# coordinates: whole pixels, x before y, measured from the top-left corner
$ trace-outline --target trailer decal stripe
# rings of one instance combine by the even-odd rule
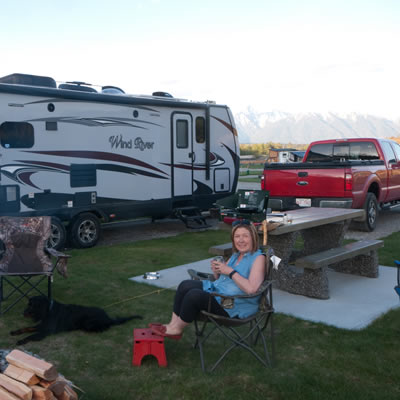
[[[35,188],[40,190],[40,188],[32,182],[30,178],[32,174],[33,174],[39,171],[33,171],[29,172],[22,172],[18,174],[19,181]]]
[[[43,171],[50,172],[69,173],[62,170],[43,165],[43,166],[39,167],[36,165],[16,165],[8,164],[10,165],[5,165],[1,167],[1,172],[10,179],[18,183],[22,183],[39,189],[41,189],[33,183],[30,178],[34,174]]]
[[[144,171],[134,168],[125,167],[112,164],[96,164],[96,169],[99,170],[110,171],[115,172],[126,173],[136,175],[141,175],[154,178],[163,179],[168,179],[168,177],[158,175],[150,172]]]
[[[162,164],[171,167],[185,169],[202,170],[206,170],[206,166],[205,164],[201,164],[183,163],[179,164],[161,163]],[[210,157],[211,165],[214,167],[219,167],[225,164],[225,160],[222,157],[215,153],[210,153]],[[230,151],[228,147],[228,151]]]
[[[40,190],[41,189],[30,180],[32,175],[43,171],[48,172],[69,173],[70,169],[69,166],[53,163],[35,161],[21,160],[16,160],[20,162],[30,163],[31,165],[24,164],[22,165],[6,165],[1,167],[1,172],[10,179],[18,183],[22,183]],[[139,170],[139,169],[120,166],[112,164],[95,164],[97,170],[110,171],[135,175],[140,175],[152,178],[163,179],[168,179],[168,177],[162,176],[151,172]],[[41,166],[43,168],[38,168],[37,166]]]
[[[57,163],[46,162],[29,160],[15,160],[18,162],[29,163],[35,165],[39,165],[48,167],[58,169],[64,170],[69,172],[70,171],[70,167],[66,165],[64,165]]]
[[[35,101],[26,103],[23,104],[26,105],[35,104],[48,103],[50,102],[55,103],[53,102],[62,103],[66,103],[77,102],[82,103],[82,100],[76,99],[68,99],[68,100],[60,98],[47,98],[49,99]],[[155,109],[154,109],[144,106],[133,104],[123,104],[112,102],[110,103],[114,105],[116,104],[119,106],[124,106],[130,108],[135,108],[158,113],[159,115],[160,111]],[[94,103],[96,102],[90,101],[86,101],[86,103]]]
[[[66,123],[75,124],[94,127],[101,126],[103,127],[108,126],[129,126],[134,128],[143,129],[147,130],[148,128],[138,125],[132,123],[133,119],[125,118],[115,118],[99,117],[87,118],[65,117],[54,117],[50,118],[38,118],[25,120],[25,122],[42,122],[40,121],[51,122]],[[164,127],[159,124],[147,121],[135,119],[134,122],[139,123],[161,127]]]
[[[211,117],[213,118],[219,122],[232,132],[234,136],[237,136],[237,131],[232,125],[221,119],[217,117],[213,116]]]
[[[87,126],[94,127],[102,126],[100,127],[111,126],[129,126],[134,128],[143,129],[147,129],[147,128],[137,125],[133,125],[133,124],[121,121],[116,121],[104,119],[100,120],[100,119],[81,118],[79,119],[63,119],[58,122],[81,125]]]
[[[197,180],[194,180],[194,182],[197,186],[197,187],[193,193],[193,194],[198,195],[211,195],[213,192],[213,190],[207,185]]]
[[[67,157],[83,158],[103,160],[125,163],[139,166],[153,170],[168,176],[169,174],[151,165],[140,160],[135,159],[124,155],[104,152],[92,151],[78,151],[74,150],[66,151],[32,151],[26,150],[27,153],[40,154]]]

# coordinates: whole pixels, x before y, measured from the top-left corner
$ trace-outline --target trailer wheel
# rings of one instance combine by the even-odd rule
[[[365,221],[363,221],[361,228],[364,231],[369,232],[373,231],[376,227],[378,218],[378,203],[376,197],[373,193],[368,193],[363,207],[365,211],[366,215],[366,217]]]
[[[51,219],[51,233],[49,238],[47,242],[47,247],[50,248],[57,250],[63,249],[65,247],[66,239],[66,230],[64,225],[59,218],[53,217]]]
[[[70,240],[74,247],[79,248],[87,248],[95,246],[99,239],[100,235],[100,221],[94,214],[90,213],[82,213],[75,218],[70,224],[69,235],[70,233]]]

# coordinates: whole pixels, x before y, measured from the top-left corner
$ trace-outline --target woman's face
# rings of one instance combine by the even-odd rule
[[[237,250],[241,253],[251,252],[253,245],[251,235],[249,231],[245,228],[244,227],[240,227],[236,229],[236,230],[233,237],[234,241],[234,244]]]

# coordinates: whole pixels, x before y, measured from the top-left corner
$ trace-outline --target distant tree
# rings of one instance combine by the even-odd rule
[[[304,150],[309,146],[306,144],[284,144],[272,142],[266,142],[268,143],[246,144],[240,144],[240,149],[241,155],[253,155],[256,157],[267,157],[269,153],[270,148],[287,148],[285,147],[293,148],[297,150]]]

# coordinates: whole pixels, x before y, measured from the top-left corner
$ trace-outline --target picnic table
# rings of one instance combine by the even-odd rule
[[[363,240],[342,246],[343,239],[351,220],[364,216],[364,210],[352,209],[308,207],[295,210],[288,212],[289,223],[283,224],[275,229],[268,232],[268,245],[272,247],[276,255],[282,259],[278,269],[273,271],[272,275],[277,288],[293,293],[323,299],[329,299],[329,285],[327,271],[328,266],[335,271],[356,274],[373,278],[378,276],[378,262],[377,249],[383,245],[383,241],[375,240]],[[301,249],[296,249],[295,244],[300,234],[305,246]],[[274,220],[270,216],[267,221]]]

